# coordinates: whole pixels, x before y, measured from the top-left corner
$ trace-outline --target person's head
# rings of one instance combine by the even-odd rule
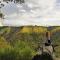
[[[51,40],[48,40],[48,43],[51,44]]]
[[[49,53],[43,52],[41,55],[41,59],[39,60],[53,60],[53,58]]]
[[[34,56],[32,60],[53,60],[53,57],[49,54],[45,52],[44,52],[40,55],[38,55],[38,54]]]
[[[47,43],[46,41],[45,46],[50,46],[51,44],[51,40],[47,40]]]

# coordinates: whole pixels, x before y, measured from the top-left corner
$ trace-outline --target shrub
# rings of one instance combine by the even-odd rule
[[[17,57],[18,57],[18,60],[31,60],[33,55],[34,55],[35,52],[34,51],[26,42],[22,41],[18,41],[15,46],[15,50],[19,52],[17,53],[19,53]],[[16,47],[16,45],[17,45],[17,46]]]

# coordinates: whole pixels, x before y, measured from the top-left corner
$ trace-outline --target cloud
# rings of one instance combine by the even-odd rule
[[[37,0],[25,0],[25,4],[17,4],[17,5],[16,4],[12,4],[14,12],[17,12],[17,13],[15,13],[13,14],[11,13],[11,10],[9,10],[10,8],[7,9],[8,10],[10,11],[11,14],[8,16],[8,13],[3,22],[3,25],[7,25],[7,26],[10,25],[10,26],[21,26],[21,25],[40,25],[40,26],[54,26],[54,25],[56,26],[56,25],[60,25],[60,5],[58,6],[58,4],[60,4],[60,3],[58,3],[56,0],[39,0],[37,1]],[[11,6],[11,5],[8,5]],[[6,8],[5,9],[6,9]],[[8,11],[7,11],[8,12]],[[17,12],[18,11],[18,12]]]

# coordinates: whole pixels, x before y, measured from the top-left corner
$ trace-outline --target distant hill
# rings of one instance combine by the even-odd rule
[[[60,27],[58,26],[49,27],[47,28],[48,27],[38,26],[23,26],[19,27],[0,27],[0,35],[2,35],[6,40],[10,41],[11,39],[11,41],[16,39],[23,40],[34,40],[38,41],[39,40],[43,40],[47,38],[45,38],[46,36],[45,37],[46,31],[50,30],[49,31],[51,32],[52,36],[51,35],[52,38],[50,39],[56,40],[54,39],[59,38],[60,39],[59,35],[60,37]]]
[[[30,34],[40,34],[40,35],[43,35],[44,34],[45,35],[46,31],[48,31],[48,30],[51,31],[52,34],[52,37],[54,34],[56,35],[56,34],[59,35],[60,32],[60,27],[58,26],[49,27],[47,28],[47,27],[42,27],[42,26],[0,27],[0,35],[6,38],[6,39],[13,38],[13,37],[15,38],[22,35],[22,34],[27,34],[30,35]],[[14,37],[15,36],[15,37]]]

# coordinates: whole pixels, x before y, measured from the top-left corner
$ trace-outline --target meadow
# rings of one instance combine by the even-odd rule
[[[0,27],[0,60],[32,60],[33,56],[37,54],[38,50],[38,46],[40,46],[46,39],[46,32],[48,31],[47,27],[37,26],[28,26],[14,27],[9,27],[5,26],[7,27]],[[60,56],[60,27],[56,26],[54,27],[49,27],[49,31],[51,32],[51,38],[52,42],[55,46],[56,43],[58,45],[55,49],[55,54],[58,59]]]

